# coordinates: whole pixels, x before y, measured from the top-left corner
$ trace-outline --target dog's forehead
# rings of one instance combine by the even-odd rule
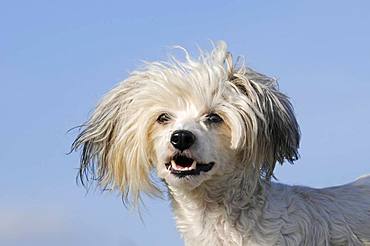
[[[200,96],[195,93],[190,95],[190,93],[187,95],[177,95],[172,97],[165,101],[162,101],[161,110],[169,113],[175,118],[180,121],[192,119],[199,119],[204,116],[211,113],[218,113],[220,105],[222,105],[224,99],[220,98],[212,98],[204,96]]]
[[[179,110],[175,109],[174,108],[172,112],[175,122],[176,125],[181,125],[185,124],[186,125],[190,124],[190,125],[202,122],[202,120],[211,110],[211,109],[204,107],[198,107],[195,105],[188,105],[190,106],[185,109],[181,109]]]
[[[223,94],[224,88],[222,89],[216,86],[212,88],[206,85],[207,82],[200,81],[198,84],[193,82],[194,83],[181,82],[175,85],[167,84],[167,88],[163,88],[163,91],[155,96],[161,100],[161,106],[174,112],[179,117],[196,117],[205,113],[212,111],[224,102],[227,98]]]

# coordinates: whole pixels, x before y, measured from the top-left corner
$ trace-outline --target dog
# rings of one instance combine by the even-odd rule
[[[92,178],[104,189],[119,190],[126,201],[134,206],[140,204],[140,194],[160,195],[161,191],[151,178],[151,170],[156,170],[157,175],[166,185],[179,231],[187,246],[212,245],[365,245],[370,245],[370,176],[364,176],[351,183],[340,186],[320,189],[280,184],[272,181],[276,163],[293,162],[299,157],[300,130],[288,97],[279,91],[276,80],[255,71],[245,65],[241,58],[234,62],[225,42],[219,41],[210,52],[200,51],[199,58],[192,58],[185,49],[183,61],[171,57],[170,61],[146,63],[144,67],[131,73],[128,78],[106,94],[82,129],[72,145],[72,150],[82,149],[79,176],[83,182]]]

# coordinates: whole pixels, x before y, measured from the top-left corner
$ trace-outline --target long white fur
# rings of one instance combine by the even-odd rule
[[[370,176],[365,176],[352,183],[341,186],[319,189],[297,186],[289,186],[271,182],[275,163],[292,162],[298,158],[299,130],[291,105],[287,97],[279,91],[275,80],[252,70],[243,64],[234,64],[225,42],[219,42],[211,53],[202,52],[198,59],[192,59],[185,49],[185,61],[181,62],[173,58],[168,62],[149,63],[142,69],[131,73],[128,79],[121,83],[104,97],[72,146],[74,150],[82,147],[80,178],[92,176],[105,188],[119,189],[128,202],[139,203],[141,192],[156,195],[161,195],[150,177],[151,170],[156,169],[158,176],[166,183],[171,199],[178,229],[188,245],[370,245]],[[189,130],[196,136],[196,143],[185,152],[198,162],[204,163],[215,162],[213,168],[208,172],[195,176],[179,178],[170,173],[164,164],[171,160],[176,151],[170,143],[170,136],[176,130]],[[218,113],[224,121],[219,124],[211,124],[206,120],[209,113]],[[164,112],[172,116],[167,124],[159,124],[156,119]]]

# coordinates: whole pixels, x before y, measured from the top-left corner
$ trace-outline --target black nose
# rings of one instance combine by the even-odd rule
[[[188,149],[192,145],[194,144],[196,138],[194,134],[192,132],[185,130],[178,130],[174,132],[173,133],[170,140],[172,145],[177,149],[181,151]]]

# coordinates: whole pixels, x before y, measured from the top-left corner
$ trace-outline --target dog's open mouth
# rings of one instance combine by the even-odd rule
[[[207,172],[211,170],[214,164],[214,162],[206,163],[200,163],[193,159],[186,156],[178,154],[174,156],[170,162],[165,164],[166,167],[171,173],[180,178],[193,175],[198,175],[202,172]]]

